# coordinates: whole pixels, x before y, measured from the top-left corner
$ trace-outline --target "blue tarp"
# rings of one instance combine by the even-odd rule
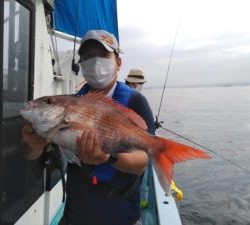
[[[81,38],[88,30],[93,29],[103,29],[112,33],[117,37],[117,40],[119,40],[118,34],[117,7],[116,0],[54,0],[54,29],[61,32],[71,35],[76,36]]]

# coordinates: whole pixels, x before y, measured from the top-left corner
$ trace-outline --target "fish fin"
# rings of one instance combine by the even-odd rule
[[[70,163],[74,163],[81,167],[82,167],[81,162],[78,156],[76,156],[74,152],[70,149],[63,147],[60,146],[61,151],[62,153],[62,157],[63,155],[64,160]]]
[[[117,107],[118,110],[122,111],[127,118],[129,118],[129,119],[131,122],[139,127],[144,130],[147,130],[147,126],[145,122],[137,113],[132,110],[128,108],[126,108],[117,103],[115,103]]]
[[[64,119],[62,122],[62,123],[59,124],[58,129],[59,131],[63,131],[70,128],[70,122],[68,120]]]
[[[202,151],[187,145],[178,143],[174,141],[168,140],[160,137],[154,136],[155,139],[153,153],[154,161],[153,159],[155,169],[160,183],[165,191],[170,187],[170,184],[173,177],[173,167],[175,163],[177,163],[192,159],[200,158],[203,159],[210,159],[211,157],[204,152]]]
[[[121,113],[127,118],[134,124],[143,129],[143,130],[147,130],[147,126],[145,122],[142,118],[142,117],[132,110],[123,106],[117,102],[106,96],[104,93],[100,92],[93,92],[80,97],[85,99],[86,102],[86,100],[93,101],[99,101],[106,104],[110,105]]]
[[[159,182],[163,189],[166,193],[168,192],[170,187],[170,183],[169,180],[171,180],[173,175],[173,163],[168,159],[163,159],[165,158],[163,154],[159,154],[158,157],[154,158],[152,158],[152,162],[157,176]]]

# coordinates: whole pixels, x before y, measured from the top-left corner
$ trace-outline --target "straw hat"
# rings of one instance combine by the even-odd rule
[[[129,72],[129,73],[126,79],[124,79],[128,82],[133,83],[142,83],[142,84],[146,82],[144,78],[143,72],[141,70],[137,69],[131,69]]]

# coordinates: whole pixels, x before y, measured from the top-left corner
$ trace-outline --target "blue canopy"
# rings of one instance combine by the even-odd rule
[[[61,32],[71,35],[76,36],[81,38],[88,30],[93,29],[102,29],[114,34],[119,41],[118,32],[117,11],[117,7],[116,0],[54,0],[54,29]]]

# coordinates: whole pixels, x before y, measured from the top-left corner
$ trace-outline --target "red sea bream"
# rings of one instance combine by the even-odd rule
[[[141,149],[147,152],[151,158],[160,182],[164,189],[166,190],[173,176],[173,164],[190,159],[201,158],[207,159],[210,158],[207,154],[192,147],[159,137],[150,135],[146,131],[147,127],[143,119],[133,111],[114,102],[102,94],[91,93],[81,97],[77,97],[72,95],[66,95],[42,97],[28,102],[25,109],[21,110],[21,115],[30,122],[38,135],[51,141],[59,145],[62,151],[63,155],[66,155],[67,160],[71,162],[73,161],[80,165],[79,159],[75,153],[77,137],[81,136],[83,132],[93,128],[97,133],[101,147],[105,153],[118,152],[124,152],[133,151],[133,149]]]

